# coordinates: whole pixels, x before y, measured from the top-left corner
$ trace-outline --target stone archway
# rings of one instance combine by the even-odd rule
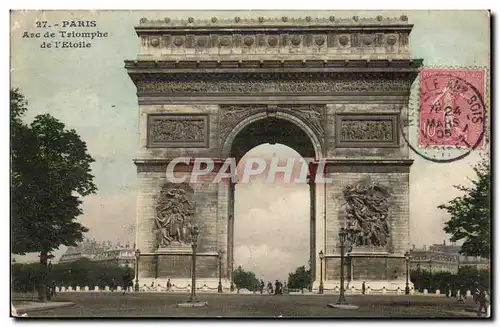
[[[290,147],[300,154],[302,158],[308,158],[313,164],[309,166],[309,174],[314,174],[316,158],[322,158],[321,145],[314,131],[309,128],[302,120],[293,115],[281,112],[276,108],[272,115],[265,111],[257,112],[241,121],[231,130],[222,146],[223,157],[232,157],[238,162],[246,153],[256,146],[267,143],[278,143]],[[228,208],[228,215],[227,274],[231,277],[231,271],[234,271],[234,243],[235,235],[234,230],[235,216],[234,211],[236,200],[235,190],[236,185],[232,183],[228,186],[227,200],[219,198],[219,201],[226,201],[230,204]],[[310,210],[309,217],[303,217],[309,220],[309,261],[311,265],[311,269],[313,276],[315,271],[316,236],[316,185],[313,178],[308,178],[309,190],[309,202]],[[316,108],[320,113],[322,108]]]
[[[315,228],[314,249],[325,253],[324,271],[326,291],[339,285],[339,261],[338,230],[345,224],[355,224],[356,212],[349,212],[345,206],[353,192],[369,201],[374,190],[387,189],[384,213],[366,217],[383,224],[383,235],[365,235],[370,228],[360,227],[349,262],[353,285],[359,288],[363,280],[373,288],[404,289],[404,253],[409,249],[409,174],[411,162],[408,147],[403,141],[402,132],[407,132],[407,109],[411,85],[423,60],[412,59],[409,47],[409,37],[412,27],[404,16],[399,19],[303,19],[299,18],[222,20],[200,21],[192,19],[184,21],[142,19],[136,31],[140,39],[141,48],[137,59],[125,61],[125,66],[137,89],[139,108],[140,146],[135,161],[139,175],[136,245],[141,251],[139,274],[141,284],[170,279],[179,287],[186,287],[190,282],[190,252],[187,247],[169,245],[159,249],[155,232],[162,201],[162,191],[166,186],[165,168],[176,157],[208,157],[220,162],[231,154],[233,144],[244,128],[263,119],[278,119],[298,128],[306,135],[311,144],[308,151],[315,160],[325,160],[325,176],[332,178],[336,183],[313,187]],[[221,184],[201,183],[183,188],[190,191],[179,198],[197,204],[183,213],[201,224],[198,259],[199,285],[213,289],[217,284],[217,250],[227,250],[231,211],[230,187]],[[222,261],[224,285],[229,287],[230,255],[226,252]],[[319,260],[315,252],[315,289],[319,283]],[[189,175],[193,164],[178,168],[178,173]]]
[[[254,123],[262,121],[283,121],[289,125],[283,126],[275,126],[278,130],[285,129],[296,129],[290,133],[300,132],[310,144],[309,150],[303,149],[299,146],[298,152],[305,157],[313,158],[316,160],[323,158],[323,150],[320,140],[324,133],[322,120],[324,117],[325,106],[320,105],[312,106],[295,106],[291,105],[282,108],[275,106],[270,110],[263,106],[253,106],[241,109],[235,106],[221,108],[221,116],[219,124],[225,127],[229,130],[225,137],[220,138],[221,150],[221,157],[228,157],[233,155],[233,144],[237,135]],[[273,137],[283,138],[278,135],[267,134],[270,140]],[[247,151],[252,147],[251,144],[246,144]],[[297,147],[297,144],[291,144],[291,147]]]

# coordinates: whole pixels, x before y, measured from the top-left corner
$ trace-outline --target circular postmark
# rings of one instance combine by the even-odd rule
[[[418,145],[414,146],[410,143],[401,125],[402,135],[411,150],[424,159],[435,162],[444,163],[463,159],[476,149],[481,147],[484,142],[486,129],[486,107],[483,96],[484,70],[455,70],[423,69],[420,74],[419,107]]]

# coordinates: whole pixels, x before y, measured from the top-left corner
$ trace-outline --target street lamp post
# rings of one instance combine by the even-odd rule
[[[340,267],[341,265],[340,274],[340,295],[338,300],[336,304],[339,305],[343,305],[347,304],[347,302],[345,298],[344,281],[344,260],[345,244],[347,235],[347,231],[342,227],[339,233],[340,244],[341,254],[341,260]]]
[[[154,256],[155,272],[155,281],[158,277],[158,263],[159,259],[158,255],[156,255]]]
[[[139,249],[136,249],[135,254],[135,260],[136,258],[135,267],[135,286],[134,288],[135,292],[139,292],[139,282],[138,277],[139,265],[139,261],[140,253],[141,253]]]
[[[429,277],[430,275],[429,282],[429,290],[432,290],[433,283],[432,272],[432,258],[430,258],[429,261]]]
[[[188,307],[192,308],[197,307],[203,307],[207,306],[207,302],[203,302],[199,301],[196,297],[196,262],[197,250],[199,231],[199,227],[193,223],[190,229],[192,253],[192,269],[191,274],[192,278],[191,285],[191,293],[189,298],[187,302],[177,304],[177,307]]]
[[[47,287],[49,291],[47,295],[48,300],[51,300],[52,296],[52,295],[54,292],[53,287],[55,286],[53,285],[52,284],[52,280],[51,276],[52,270],[52,264],[50,260],[48,263],[47,270],[48,268],[48,274],[47,283],[50,285],[46,285],[49,287]]]
[[[191,294],[188,302],[197,302],[196,299],[196,284],[195,286],[196,280],[196,256],[197,244],[199,232],[198,226],[194,225],[191,229],[192,245],[192,271]]]
[[[71,266],[68,270],[68,284],[70,285],[67,285],[72,287],[72,271]]]
[[[319,252],[320,264],[320,281],[319,290],[319,294],[323,294],[324,293],[323,276],[323,264],[324,254],[322,250]]]
[[[420,263],[417,263],[417,272],[416,289],[419,293],[420,289]]]
[[[234,290],[234,283],[233,279],[234,271],[234,259],[231,259],[231,270],[230,279],[231,277],[230,291],[233,292]]]
[[[223,252],[224,251],[220,250],[218,252],[218,256],[219,274],[218,292],[219,293],[223,293],[222,282],[221,284],[222,268],[222,258]]]
[[[406,281],[405,294],[408,295],[410,294],[409,279],[409,268],[410,254],[408,251],[405,253],[406,271]]]

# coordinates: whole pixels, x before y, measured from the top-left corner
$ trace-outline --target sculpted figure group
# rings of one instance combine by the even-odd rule
[[[389,206],[388,201],[389,195],[386,189],[374,183],[367,185],[360,184],[354,185],[348,185],[344,190],[344,198],[346,201],[346,215],[348,234],[348,240],[352,246],[370,246],[379,247],[386,246],[390,235],[388,215],[389,215]]]
[[[191,242],[189,231],[192,223],[195,207],[188,199],[186,190],[182,188],[173,186],[165,186],[161,191],[156,208],[156,215],[155,224],[157,235],[157,248],[168,247],[171,243],[175,242],[181,244],[190,244]]]

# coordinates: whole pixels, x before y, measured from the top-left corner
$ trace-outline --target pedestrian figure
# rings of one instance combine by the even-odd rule
[[[273,287],[271,282],[269,281],[268,280],[267,288],[268,294],[273,294]]]
[[[113,277],[111,281],[111,292],[114,292],[117,286],[117,283],[115,278]]]
[[[130,277],[129,280],[129,291],[133,291],[134,289],[133,277]]]
[[[283,286],[282,282],[278,280],[277,283],[277,287],[276,291],[278,295],[281,295],[283,290]]]
[[[488,312],[488,306],[490,301],[488,292],[486,290],[482,289],[480,290],[478,297],[478,301],[479,305],[477,315],[480,317],[484,308],[484,313],[487,314]]]
[[[170,279],[168,279],[167,282],[167,292],[169,292],[171,288],[172,285]]]
[[[123,291],[123,295],[125,295],[128,290],[130,283],[130,276],[128,270],[127,270],[124,275],[123,278],[123,286],[124,290]]]
[[[274,294],[276,295],[280,294],[278,293],[279,291],[279,283],[277,279],[275,282],[275,290]]]
[[[457,295],[457,303],[465,303],[465,301],[462,294],[462,288],[461,286],[458,290]]]
[[[265,286],[264,282],[261,278],[260,282],[260,286],[259,284],[260,288],[260,294],[262,295],[264,290],[264,286]]]
[[[56,293],[56,283],[54,279],[52,282],[51,291],[52,291],[52,295],[51,293],[52,298],[55,297]]]
[[[364,280],[362,283],[362,294],[364,295],[366,291],[366,287],[365,282]]]

